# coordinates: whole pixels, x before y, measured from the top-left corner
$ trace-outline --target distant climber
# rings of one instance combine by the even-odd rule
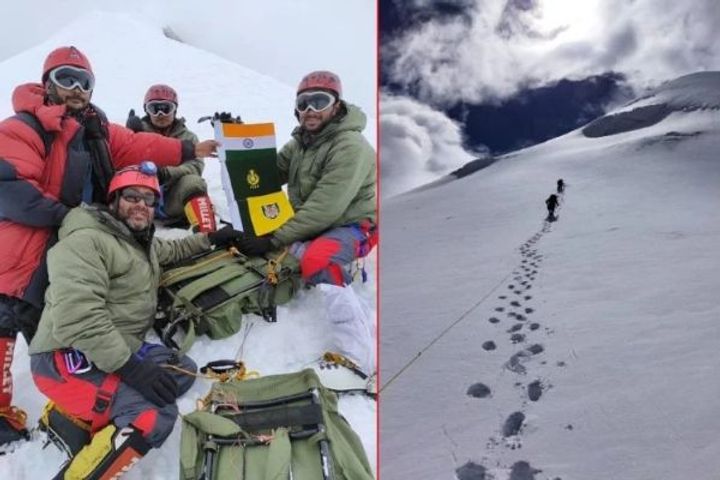
[[[561,178],[557,180],[557,193],[562,194],[564,191],[565,186],[564,182],[565,181]]]
[[[556,194],[551,194],[545,201],[548,211],[547,221],[554,221],[558,219],[555,215],[555,210],[559,203],[558,198]]]

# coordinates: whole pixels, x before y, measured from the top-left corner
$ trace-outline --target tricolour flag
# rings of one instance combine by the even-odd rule
[[[215,122],[215,137],[222,145],[219,150],[219,159],[223,163],[222,174],[222,181],[230,209],[231,218],[234,228],[260,236],[274,231],[293,216],[294,212],[281,184],[276,161],[277,153],[273,123],[251,124],[236,124]]]

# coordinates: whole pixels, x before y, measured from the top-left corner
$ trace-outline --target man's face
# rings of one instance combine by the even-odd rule
[[[120,194],[117,215],[131,230],[138,231],[147,229],[154,220],[154,201],[156,201],[155,192],[150,188],[139,186],[126,187]],[[152,206],[148,206],[145,199],[153,199]]]
[[[92,91],[84,92],[78,87],[71,89],[66,89],[59,86],[57,84],[53,84],[57,96],[60,101],[60,103],[66,105],[68,109],[75,111],[80,111],[87,107],[90,101],[92,95]]]
[[[298,112],[300,125],[307,131],[311,133],[317,133],[336,115],[340,107],[340,103],[336,101],[329,107],[320,111],[316,111],[312,108],[307,108],[303,111],[297,110],[297,104],[296,107],[296,111]],[[306,92],[305,95],[313,93],[311,92]]]
[[[145,109],[149,116],[151,124],[158,129],[165,129],[171,126],[175,120],[176,116],[176,107],[174,103],[170,102],[153,101],[148,103],[145,107]]]

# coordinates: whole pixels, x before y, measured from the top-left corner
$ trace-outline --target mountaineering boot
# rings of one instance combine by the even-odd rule
[[[321,381],[325,387],[335,391],[365,390],[375,370],[375,355],[374,324],[368,308],[363,306],[360,299],[350,285],[345,287],[323,284],[318,286],[323,295],[326,311],[331,324],[333,352],[327,352],[315,368]]]
[[[131,426],[120,429],[111,423],[94,435],[90,443],[81,449],[62,469],[54,478],[54,480],[109,480],[117,478],[131,469],[149,450],[150,446],[143,437],[140,431]]]
[[[91,424],[69,414],[56,405],[53,401],[48,401],[43,409],[39,422],[39,429],[47,433],[49,440],[68,455],[69,459],[73,457],[86,445],[90,442],[91,436]]]
[[[204,233],[216,231],[216,223],[215,219],[214,208],[210,198],[207,194],[195,196],[186,202],[184,208],[185,214],[194,232]]]
[[[4,336],[0,338],[0,453],[4,453],[10,449],[10,445],[14,442],[28,438],[28,432],[26,428],[26,415],[24,411],[16,407],[10,405],[12,397],[13,387],[11,372],[11,367],[15,344],[15,340],[14,336]]]

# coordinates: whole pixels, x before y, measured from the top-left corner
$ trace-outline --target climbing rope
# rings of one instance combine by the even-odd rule
[[[241,381],[260,376],[259,372],[255,371],[248,371],[242,361],[234,361],[223,365],[222,369],[212,366],[213,361],[200,369],[200,373],[193,372],[176,365],[166,364],[161,364],[160,366],[177,372],[189,376],[197,378],[203,378],[215,381],[224,382],[232,380]]]
[[[379,389],[378,393],[380,394],[416,361],[439,340],[477,308],[504,283],[512,275],[512,271],[504,277],[485,295],[471,307],[461,315],[436,336],[394,375]]]
[[[278,276],[278,272],[280,268],[281,263],[288,253],[288,248],[285,248],[279,256],[274,259],[268,260],[267,271],[266,278],[269,284],[273,285],[277,285],[279,281]]]

